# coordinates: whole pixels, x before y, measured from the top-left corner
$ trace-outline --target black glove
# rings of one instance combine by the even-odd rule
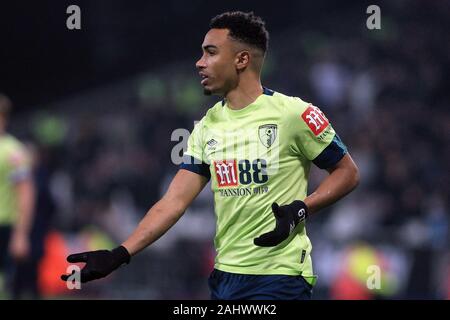
[[[298,224],[302,222],[307,218],[308,214],[308,209],[306,205],[303,201],[297,200],[288,205],[279,206],[275,201],[272,205],[272,210],[275,216],[276,221],[276,225],[274,230],[264,234],[254,239],[254,244],[258,246],[266,247],[270,247],[275,246],[279,244],[288,238]]]
[[[97,279],[103,278],[122,265],[130,263],[131,256],[125,247],[120,246],[110,251],[108,250],[101,250],[72,254],[67,257],[67,261],[71,263],[85,262],[87,264],[81,269],[80,279],[82,283]],[[67,281],[71,275],[64,274],[60,276],[63,281]]]

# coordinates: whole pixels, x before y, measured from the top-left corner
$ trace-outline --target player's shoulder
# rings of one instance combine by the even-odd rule
[[[217,120],[217,114],[221,107],[221,102],[219,101],[207,110],[200,120],[196,121],[195,122],[194,128],[194,132],[201,132],[206,125],[216,122]]]
[[[7,159],[8,162],[12,165],[19,165],[25,163],[27,163],[29,159],[29,155],[24,144],[20,140],[13,136],[8,134],[1,137],[0,140],[0,153],[3,159]]]
[[[224,104],[224,100],[219,100],[221,101],[216,102],[213,106],[208,109],[205,114],[200,121],[203,124],[212,122],[210,123],[212,123],[217,121],[220,116],[221,111],[222,112]]]
[[[24,146],[22,142],[18,139],[12,135],[8,134],[4,134],[6,135],[1,136],[0,141],[0,148],[10,151],[10,150],[14,151],[15,150],[20,150],[20,151],[24,149]]]
[[[279,92],[275,92],[274,97],[274,98],[279,100],[284,105],[282,106],[288,110],[285,111],[291,111],[296,113],[301,112],[302,112],[307,109],[310,104],[310,103],[305,101],[301,98],[296,96],[290,96]]]
[[[311,104],[311,103],[305,101],[301,98],[296,96],[292,96],[275,91],[272,96],[274,104],[280,108],[280,112],[286,117],[298,116],[305,112]]]

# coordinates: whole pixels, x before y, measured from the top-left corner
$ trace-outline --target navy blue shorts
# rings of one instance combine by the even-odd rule
[[[250,275],[229,273],[214,269],[209,278],[208,282],[212,300],[310,300],[312,295],[312,286],[301,276],[277,275]]]

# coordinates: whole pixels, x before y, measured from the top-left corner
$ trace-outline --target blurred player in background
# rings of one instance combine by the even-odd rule
[[[165,194],[150,210],[130,237],[120,246],[111,251],[103,250],[69,255],[68,262],[86,262],[81,272],[81,281],[85,282],[104,277],[123,264],[129,263],[131,257],[161,237],[182,215],[210,179],[214,195],[217,224],[215,243],[217,254],[214,269],[208,281],[212,299],[310,299],[315,281],[311,257],[312,246],[306,233],[305,223],[308,216],[333,203],[352,191],[358,183],[359,177],[358,169],[344,145],[320,109],[295,97],[290,97],[263,87],[260,78],[269,39],[263,20],[252,13],[227,12],[212,19],[209,30],[202,45],[203,56],[196,64],[205,94],[221,95],[224,99],[213,106],[195,127],[189,139],[184,161]],[[307,183],[310,167],[312,163],[330,173],[313,193],[307,196]],[[62,279],[68,281],[70,275],[62,275]]]
[[[6,277],[6,286],[12,294],[12,298],[16,298],[17,290],[16,285],[19,279],[15,276],[19,265],[26,262],[29,258],[31,250],[30,235],[34,211],[35,193],[31,169],[30,157],[24,145],[15,138],[6,132],[8,118],[12,105],[10,99],[6,96],[0,93],[0,253],[0,269]]]

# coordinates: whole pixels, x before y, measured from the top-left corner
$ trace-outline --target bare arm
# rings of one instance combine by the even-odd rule
[[[328,169],[329,175],[321,183],[317,189],[304,200],[309,210],[309,213],[313,213],[332,204],[352,191],[359,184],[359,172],[358,168],[349,154],[346,154],[334,167]]]
[[[202,176],[184,169],[180,169],[172,181],[166,193],[148,212],[128,239],[122,244],[132,256],[137,253],[155,241],[160,237],[177,222],[191,203],[201,191],[207,183],[207,179]]]
[[[13,257],[18,260],[26,258],[29,254],[30,246],[29,238],[32,224],[34,210],[35,196],[35,190],[33,182],[31,178],[18,182],[15,187],[17,198],[18,219],[14,227],[10,244],[10,251]]]
[[[120,246],[112,250],[99,250],[72,254],[67,257],[67,262],[74,263],[83,262],[87,264],[83,267],[79,276],[82,283],[105,277],[122,265],[130,262],[130,256],[134,255],[155,241],[174,225],[183,214],[187,208],[204,187],[207,183],[207,179],[200,175],[181,168],[175,176],[165,194],[149,211],[126,241]],[[60,278],[64,281],[72,281],[73,274],[62,274]]]

